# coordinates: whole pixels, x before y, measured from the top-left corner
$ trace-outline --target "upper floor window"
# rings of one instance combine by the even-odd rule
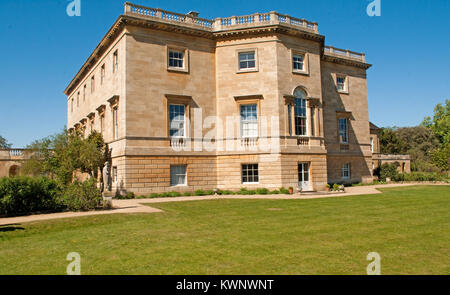
[[[258,137],[258,133],[257,110],[257,105],[255,104],[252,104],[248,105],[241,105],[240,109],[241,115],[241,137],[244,138],[254,138]]]
[[[117,106],[113,108],[113,136],[114,140],[118,139],[118,108]]]
[[[169,106],[170,128],[170,136],[173,137],[185,137],[185,106],[183,105],[172,104]]]
[[[73,112],[74,99],[72,97],[71,102],[71,112]]]
[[[102,136],[104,136],[105,126],[105,118],[104,114],[101,114],[100,117],[100,131]]]
[[[306,94],[304,90],[300,89],[296,89],[294,93],[295,99],[294,111],[295,125],[295,134],[299,136],[306,136],[307,134],[307,117],[306,98]]]
[[[304,60],[305,62],[305,56],[300,54],[293,54],[293,70],[301,72],[301,71],[305,71],[305,65]]]
[[[105,76],[105,64],[103,64],[101,68],[101,84],[105,83],[104,82]]]
[[[95,76],[92,76],[91,79],[91,92],[92,94],[95,90]]]
[[[77,107],[79,107],[79,103],[80,93],[79,91],[77,94]]]
[[[256,56],[255,51],[251,51],[247,52],[240,52],[239,55],[239,70],[243,70],[256,69]]]
[[[113,54],[113,72],[115,73],[118,69],[118,50],[116,50]]]
[[[348,120],[345,118],[341,118],[338,120],[339,130],[339,140],[341,144],[348,144]]]
[[[113,175],[112,179],[114,183],[117,183],[118,179],[118,173],[117,166],[114,166],[112,170],[113,170],[112,173],[113,171],[112,175],[113,173],[112,177]]]
[[[83,101],[85,101],[86,97],[86,90],[87,86],[85,85],[84,84],[83,91]]]
[[[169,64],[169,68],[173,68],[184,69],[184,65],[185,53],[182,51],[177,50],[169,49],[169,58],[168,60]]]
[[[341,170],[341,175],[342,179],[350,179],[351,174],[350,165],[349,163],[346,163],[342,165]]]
[[[336,86],[338,91],[341,92],[348,92],[347,82],[347,78],[348,77],[344,76],[337,75],[336,78]]]
[[[374,141],[372,137],[370,139],[370,147],[372,154],[374,151]]]

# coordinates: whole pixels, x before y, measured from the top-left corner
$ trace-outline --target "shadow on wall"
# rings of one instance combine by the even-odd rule
[[[356,121],[355,114],[360,114],[364,115],[365,107],[361,107],[358,101],[348,101],[344,104],[343,97],[350,95],[348,94],[341,94],[333,87],[331,87],[324,92],[325,101],[324,112],[324,120],[326,117],[328,122],[323,122],[330,128],[324,128],[328,154],[327,159],[328,180],[332,183],[357,183],[372,178],[372,173],[368,162],[364,156],[362,146],[369,144],[368,142],[361,142],[361,138],[365,133],[370,134],[369,122],[360,121]],[[347,118],[348,144],[341,144],[339,136],[339,118]],[[335,85],[334,77],[331,72],[324,76],[322,83],[325,85]],[[350,164],[350,178],[345,180],[342,176],[342,166],[345,164]],[[366,78],[365,74],[350,69],[346,74],[349,77]],[[349,90],[351,94],[352,89],[351,84]]]

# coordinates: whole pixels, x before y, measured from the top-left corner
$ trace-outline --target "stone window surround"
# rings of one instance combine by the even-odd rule
[[[240,115],[241,113],[241,106],[244,105],[251,105],[255,104],[256,105],[257,113],[257,124],[258,128],[257,132],[258,136],[256,138],[260,138],[260,131],[261,109],[261,100],[263,99],[263,95],[257,94],[255,95],[235,96],[234,98],[236,102],[237,112],[239,119],[238,125],[239,124],[237,131],[238,129],[239,131],[239,138],[243,139],[242,135]]]
[[[118,113],[119,109],[119,95],[115,95],[106,101],[110,104],[110,105],[112,117],[112,124],[113,130],[112,128],[113,134],[113,140],[118,140],[119,138],[119,123],[118,125],[119,115]],[[114,116],[114,111],[116,111],[116,119]],[[117,131],[116,129],[117,127]]]
[[[285,102],[286,108],[285,106],[286,123],[286,136],[303,137],[320,137],[321,131],[320,121],[320,117],[322,113],[320,99],[311,97],[306,97],[306,103],[307,125],[307,135],[295,135],[295,113],[294,109],[295,105],[295,95],[284,95]],[[314,114],[314,128],[315,134],[312,134],[313,129],[312,125],[311,112],[312,107],[315,109]],[[291,106],[290,119],[288,109]],[[304,89],[303,89],[306,93],[308,92]],[[290,130],[292,134],[289,133]]]
[[[96,113],[92,112],[88,114],[87,117],[89,119],[90,127],[90,132],[92,133],[94,131],[95,127],[95,114]]]
[[[119,62],[118,58],[119,60],[118,53],[118,49],[116,49],[113,53],[113,73],[116,73],[118,70]]]
[[[333,76],[333,80],[335,84],[336,88],[336,91],[341,94],[349,94],[349,76],[345,74],[337,73],[333,73],[332,76]],[[339,90],[337,86],[337,78],[339,77],[343,78],[345,79],[344,84],[344,90]]]
[[[309,53],[304,50],[299,49],[295,48],[291,48],[290,51],[290,59],[291,69],[292,73],[296,74],[305,75],[309,76]],[[300,71],[301,70],[295,70],[294,67],[293,63],[294,55],[303,55],[304,57],[304,70]]]
[[[188,48],[184,46],[168,44],[167,46],[166,44],[166,55],[167,71],[174,72],[189,73],[189,61],[190,59],[189,54],[189,50]],[[182,52],[184,53],[183,68],[174,67],[170,67],[169,64],[169,52],[170,50]]]
[[[165,100],[165,106],[164,106],[166,110],[165,114],[166,128],[166,135],[169,140],[171,138],[170,133],[170,104],[182,105],[186,106],[185,107],[185,134],[183,138],[185,139],[189,138],[191,133],[190,127],[190,117],[191,119],[190,112],[191,106],[193,102],[192,96],[181,95],[173,94],[165,94],[166,99]]]
[[[344,163],[343,165],[342,163],[341,170],[341,179],[346,180],[347,180],[351,179],[351,164],[349,163]],[[346,176],[345,177],[344,172],[347,172],[348,175]]]
[[[236,73],[239,74],[244,73],[259,72],[259,61],[258,48],[254,47],[252,48],[246,48],[236,49],[235,53],[236,65],[237,63]],[[255,56],[255,68],[241,69],[240,67],[239,54],[242,53],[247,53],[250,52],[254,52]]]
[[[100,134],[104,137],[105,137],[104,130],[105,132],[105,115],[106,105],[101,105],[96,109],[97,111],[100,119],[99,121],[100,127],[99,125],[100,130]]]
[[[350,143],[350,128],[352,116],[352,112],[342,111],[338,111],[336,112],[337,116],[337,135],[338,141],[341,146],[346,146],[348,147]],[[341,142],[340,137],[339,119],[346,119],[347,123],[347,142]]]
[[[259,164],[257,163],[250,163],[244,162],[246,163],[240,163],[241,169],[241,184],[259,184],[260,175],[259,174]],[[245,182],[243,181],[244,175],[244,165],[248,165],[246,166],[252,165],[256,165],[257,169],[256,170],[258,173],[257,178],[258,176],[258,181],[256,182]],[[253,173],[252,178],[255,178],[255,176]],[[247,179],[249,176],[250,175],[247,175]],[[254,170],[253,168],[252,171]],[[247,170],[248,172],[248,169]]]
[[[184,187],[188,186],[188,171],[187,164],[171,164],[170,167],[170,186],[173,187]],[[175,167],[184,167],[184,183],[182,184],[174,184],[172,177],[175,176],[180,175],[173,172],[172,168],[176,169],[175,168]]]

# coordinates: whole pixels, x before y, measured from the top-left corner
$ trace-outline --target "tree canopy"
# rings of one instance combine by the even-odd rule
[[[73,178],[74,172],[79,171],[83,172],[95,177],[99,168],[102,168],[105,161],[105,145],[102,136],[97,132],[91,133],[87,138],[83,138],[80,133],[70,134],[66,131],[60,133],[34,142],[27,147],[34,152],[34,156],[29,160],[25,161],[22,167],[22,171],[26,174],[37,175],[47,175],[55,178],[62,184],[66,185],[72,182]]]
[[[1,136],[0,137],[0,149],[7,149],[11,148],[11,144],[9,144],[5,138]]]

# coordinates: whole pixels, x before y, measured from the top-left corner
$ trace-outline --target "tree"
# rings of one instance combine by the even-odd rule
[[[93,132],[88,138],[84,139],[80,133],[69,134],[65,129],[63,132],[34,142],[27,147],[33,151],[33,157],[23,163],[22,170],[25,174],[38,175],[47,175],[57,179],[59,183],[66,185],[70,184],[76,171],[87,173],[92,177],[96,177],[96,173],[98,169],[102,168],[105,161],[104,156],[104,142],[102,137],[98,132]]]
[[[436,136],[437,136],[441,143],[443,148],[450,144],[450,100],[446,99],[445,103],[444,105],[440,104],[436,105],[434,112],[433,119],[427,116],[421,124],[426,127],[431,129]]]
[[[0,149],[7,149],[11,148],[11,144],[8,143],[6,139],[1,136],[0,137]]]
[[[379,138],[381,149],[381,153],[386,154],[401,154],[403,153],[405,149],[404,144],[399,138],[396,132],[396,128],[384,128],[380,130]]]

